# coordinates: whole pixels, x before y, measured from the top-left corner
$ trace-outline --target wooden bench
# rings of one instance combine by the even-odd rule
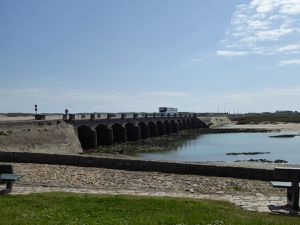
[[[300,168],[282,167],[275,167],[274,170],[274,179],[278,180],[280,181],[272,181],[271,183],[274,188],[286,188],[287,190],[287,206],[288,206],[295,210],[299,210],[299,190],[300,172]]]
[[[11,192],[13,185],[14,182],[18,180],[22,177],[22,175],[13,173],[13,169],[12,165],[6,164],[1,164],[0,167],[0,184],[5,184],[6,186],[4,189],[0,190],[0,194],[6,194],[10,192]]]

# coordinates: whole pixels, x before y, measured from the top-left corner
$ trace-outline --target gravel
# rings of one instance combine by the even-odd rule
[[[276,193],[283,194],[282,190],[272,188],[270,182],[220,177],[213,177],[194,175],[189,175],[169,174],[154,172],[136,172],[130,171],[88,167],[81,167],[57,165],[37,164],[32,164],[14,163],[14,172],[23,174],[25,176],[16,184],[31,186],[61,187],[84,188],[92,190],[125,190],[129,191],[139,190],[153,192],[187,193],[204,194],[223,192],[226,193],[249,194],[262,193],[267,195]]]

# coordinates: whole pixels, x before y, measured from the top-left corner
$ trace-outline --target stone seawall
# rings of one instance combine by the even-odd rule
[[[273,170],[265,169],[248,168],[223,166],[195,163],[182,163],[176,162],[156,161],[132,159],[123,159],[104,157],[96,157],[77,155],[59,155],[53,154],[10,152],[0,152],[0,162],[32,163],[76,166],[83,167],[92,167],[138,171],[151,171],[167,173],[182,174],[189,174],[210,176],[225,177],[270,181],[273,179]]]
[[[3,122],[0,123],[0,151],[13,152],[29,152],[38,153],[61,154],[71,154],[83,152],[79,141],[73,126],[62,121],[56,120],[52,121],[25,121]]]

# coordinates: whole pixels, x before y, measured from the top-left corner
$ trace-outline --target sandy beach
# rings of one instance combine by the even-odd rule
[[[283,132],[300,132],[300,124],[296,123],[270,123],[252,124],[239,125],[237,124],[231,123],[220,127],[223,128],[242,129],[264,129],[275,130],[279,130]]]

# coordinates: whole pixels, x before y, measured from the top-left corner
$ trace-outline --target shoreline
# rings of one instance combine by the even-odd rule
[[[245,124],[239,125],[234,123],[230,123],[232,124],[229,124],[218,127],[220,129],[260,129],[275,130],[279,130],[282,132],[300,132],[300,123],[269,123],[251,124]]]

